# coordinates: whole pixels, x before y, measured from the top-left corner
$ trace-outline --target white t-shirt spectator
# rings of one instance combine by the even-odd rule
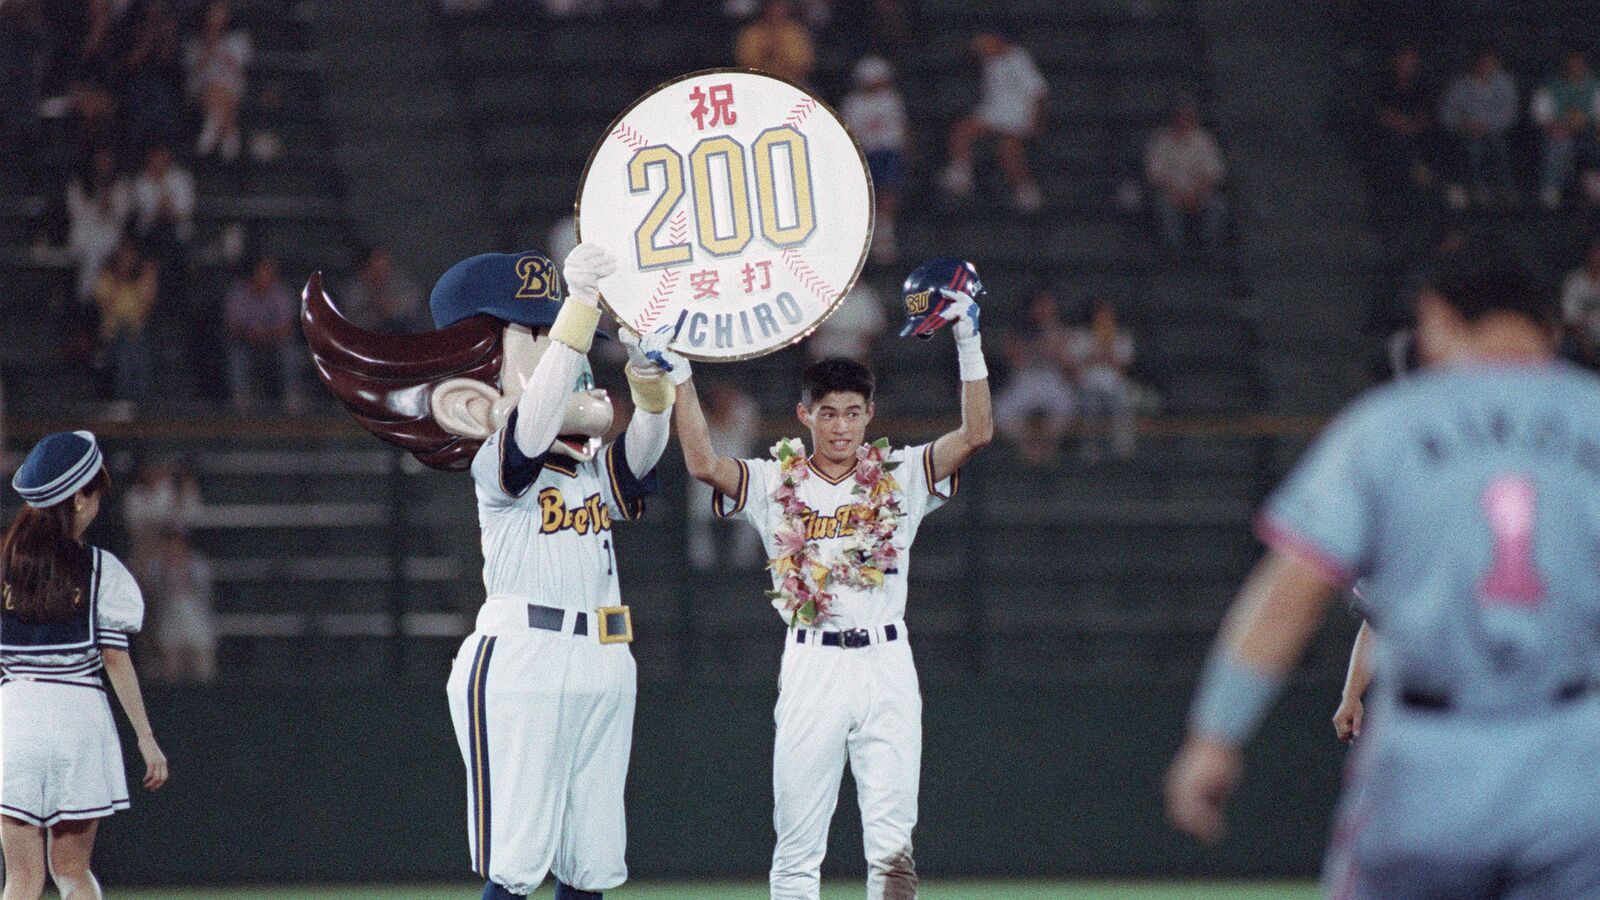
[[[981,98],[975,113],[977,118],[988,127],[1006,134],[1023,136],[1034,126],[1034,104],[1048,93],[1048,84],[1027,51],[1018,45],[1000,55],[985,59],[982,65]]]
[[[869,285],[859,282],[847,295],[840,305],[817,329],[808,342],[808,349],[813,359],[842,356],[864,363],[870,358],[872,343],[885,328],[886,318],[878,292]]]
[[[1600,277],[1593,276],[1582,266],[1569,273],[1563,288],[1562,303],[1564,319],[1570,324],[1581,327],[1586,331],[1592,341],[1600,343]]]
[[[252,45],[247,33],[236,30],[224,35],[212,52],[207,54],[204,39],[193,38],[186,47],[184,61],[188,74],[188,91],[197,96],[210,88],[218,86],[225,88],[235,95],[242,95],[245,89],[245,73],[252,56]]]
[[[1162,128],[1153,135],[1147,147],[1145,165],[1147,179],[1158,188],[1179,193],[1192,193],[1205,186],[1213,186],[1224,179],[1226,171],[1221,150],[1214,137],[1203,128],[1195,127],[1183,135],[1171,128]]]
[[[1113,340],[1108,354],[1097,353],[1097,342],[1091,329],[1072,329],[1068,341],[1068,355],[1073,360],[1077,373],[1078,382],[1085,387],[1109,391],[1120,389],[1124,383],[1124,371],[1133,361],[1134,349],[1132,338],[1125,332],[1119,330]]]
[[[870,153],[883,150],[903,151],[906,141],[906,114],[903,101],[897,90],[886,89],[873,91],[858,91],[847,96],[843,103],[841,112],[846,124],[855,134],[864,152]]]
[[[142,235],[149,234],[159,219],[163,195],[169,199],[176,217],[175,235],[179,241],[188,242],[192,236],[196,197],[194,181],[189,172],[175,165],[168,169],[164,177],[158,181],[142,171],[135,180],[133,188],[137,230]]]
[[[132,204],[131,191],[126,181],[119,178],[111,185],[103,199],[94,198],[77,179],[69,183],[66,197],[69,216],[68,246],[79,267],[78,295],[81,301],[91,297],[94,282],[120,241],[130,215]]]

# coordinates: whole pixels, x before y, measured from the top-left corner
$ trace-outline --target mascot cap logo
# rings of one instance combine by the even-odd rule
[[[488,314],[506,322],[534,327],[552,325],[559,311],[564,292],[556,267],[549,258],[534,250],[514,254],[490,253],[473,256],[454,265],[438,280],[431,292],[429,306],[437,328],[442,329],[475,315]]]

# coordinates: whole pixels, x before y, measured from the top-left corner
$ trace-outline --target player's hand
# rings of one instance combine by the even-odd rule
[[[1205,736],[1190,734],[1168,770],[1165,783],[1166,815],[1172,825],[1208,844],[1216,843],[1227,832],[1223,810],[1242,774],[1242,757],[1239,748]]]
[[[1359,697],[1345,697],[1341,702],[1332,719],[1338,739],[1347,743],[1360,737],[1364,715],[1364,703]]]
[[[941,293],[953,304],[943,315],[947,319],[953,322],[952,331],[954,338],[959,342],[978,337],[980,333],[980,308],[976,301],[966,294],[949,288],[941,288]]]
[[[597,306],[599,297],[598,281],[616,272],[618,262],[610,253],[597,244],[586,242],[575,247],[566,258],[563,269],[567,287],[567,297],[592,306]]]
[[[665,375],[673,385],[682,384],[692,377],[691,365],[687,359],[669,348],[673,336],[663,331],[637,335],[624,328],[619,330],[619,339],[629,353],[629,365],[636,374],[649,378]]]
[[[152,735],[139,739],[138,748],[146,766],[146,773],[142,782],[147,790],[156,791],[168,781],[168,761]]]

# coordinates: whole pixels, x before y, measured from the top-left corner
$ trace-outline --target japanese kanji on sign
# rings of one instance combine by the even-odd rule
[[[873,210],[871,179],[858,144],[832,109],[796,85],[752,70],[719,69],[692,73],[659,86],[640,98],[613,122],[589,158],[578,193],[578,230],[582,241],[599,243],[620,260],[619,272],[602,283],[602,301],[623,326],[638,332],[664,331],[676,335],[672,348],[695,360],[730,361],[764,355],[806,337],[836,308],[861,271],[872,236]]]

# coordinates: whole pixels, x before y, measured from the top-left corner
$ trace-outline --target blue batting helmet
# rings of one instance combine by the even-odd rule
[[[929,340],[935,331],[950,320],[943,315],[953,302],[943,292],[947,290],[963,294],[975,300],[984,295],[985,290],[973,264],[967,260],[951,257],[929,259],[917,267],[904,281],[901,292],[907,318],[906,324],[900,333],[901,337],[913,335]]]

